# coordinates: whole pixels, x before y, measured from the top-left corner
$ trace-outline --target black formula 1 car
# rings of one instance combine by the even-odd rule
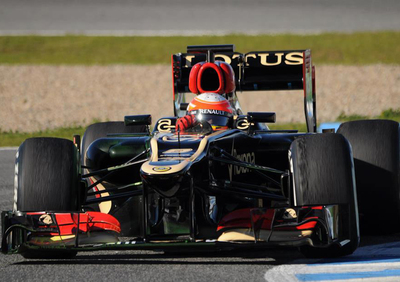
[[[150,133],[151,115],[126,116],[124,121],[96,123],[88,127],[81,141],[78,135],[72,141],[54,138],[28,138],[18,149],[15,166],[15,193],[13,210],[2,212],[2,252],[6,254],[19,253],[28,258],[70,257],[81,251],[96,250],[148,249],[178,252],[201,250],[263,249],[273,246],[297,246],[306,257],[331,257],[348,255],[354,252],[358,246],[360,238],[359,217],[362,230],[381,233],[397,231],[400,225],[399,184],[399,123],[383,120],[356,121],[342,124],[337,133],[327,130],[322,134],[317,134],[315,76],[310,50],[280,51],[240,53],[234,51],[234,45],[212,45],[208,46],[189,46],[186,53],[179,53],[172,56],[174,116],[158,119]],[[221,60],[231,65],[235,74],[236,91],[279,90],[303,90],[307,133],[299,133],[293,130],[281,131],[270,130],[266,124],[275,122],[275,112],[241,112],[235,90],[227,95],[235,110],[229,129],[216,130],[206,121],[202,121],[189,130],[182,132],[175,130],[176,119],[186,114],[189,76],[192,67],[199,62]],[[210,69],[203,77],[204,88],[213,91],[222,85]]]

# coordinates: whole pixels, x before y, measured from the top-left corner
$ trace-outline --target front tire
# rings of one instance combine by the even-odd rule
[[[328,247],[325,247],[326,242],[319,242],[319,238],[313,238],[313,246],[307,245],[300,247],[300,250],[303,255],[310,258],[329,257],[336,257],[348,255],[354,252],[359,243],[359,238],[358,217],[353,162],[350,146],[348,142],[343,136],[336,134],[319,134],[317,135],[309,135],[296,139],[292,144],[290,149],[291,157],[291,163],[294,187],[294,204],[297,206],[321,206],[338,205],[341,211],[339,236],[339,240]],[[327,231],[320,225],[322,232]]]
[[[27,212],[28,211],[78,211],[78,189],[80,180],[79,177],[79,165],[77,149],[71,140],[52,138],[32,138],[24,141],[19,148],[17,154],[15,167],[14,204],[14,210]]]
[[[17,153],[15,167],[14,200],[14,211],[30,212],[31,211],[47,211],[70,212],[79,210],[78,196],[80,179],[79,172],[79,155],[77,149],[71,140],[52,138],[32,138],[24,141],[19,148]],[[73,258],[77,253],[76,251],[62,250],[54,250],[49,251],[45,250],[33,250],[27,249],[21,255],[26,258]]]

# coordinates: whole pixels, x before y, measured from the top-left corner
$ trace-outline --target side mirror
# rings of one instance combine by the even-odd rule
[[[256,122],[271,123],[275,123],[276,121],[276,113],[270,112],[248,112],[247,117],[249,122]]]
[[[125,126],[140,125],[151,125],[152,120],[151,119],[151,115],[134,115],[130,116],[125,116],[124,118],[124,122]]]

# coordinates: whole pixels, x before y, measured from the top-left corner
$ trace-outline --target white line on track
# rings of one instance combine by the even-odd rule
[[[13,151],[14,150],[15,151],[19,148],[17,147],[0,147],[0,151]]]
[[[400,242],[382,244],[363,247],[359,248],[353,255],[337,259],[309,260],[297,260],[288,265],[282,265],[267,271],[264,276],[266,281],[277,281],[281,282],[290,281],[317,281],[321,282],[330,281],[349,281],[353,282],[364,281],[400,281]]]

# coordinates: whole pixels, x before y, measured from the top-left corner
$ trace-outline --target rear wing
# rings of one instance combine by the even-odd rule
[[[224,61],[230,64],[235,72],[236,86],[236,91],[297,90],[303,90],[304,94],[304,100],[305,114],[307,126],[309,132],[316,132],[317,125],[316,120],[316,109],[315,70],[311,60],[311,50],[263,51],[251,52],[243,54],[234,51],[234,45],[210,45],[208,46],[188,46],[187,53],[180,53],[172,55],[173,88],[175,116],[179,116],[181,110],[180,104],[184,102],[184,93],[190,92],[188,87],[190,70],[196,63],[210,60],[211,55],[216,60]]]

